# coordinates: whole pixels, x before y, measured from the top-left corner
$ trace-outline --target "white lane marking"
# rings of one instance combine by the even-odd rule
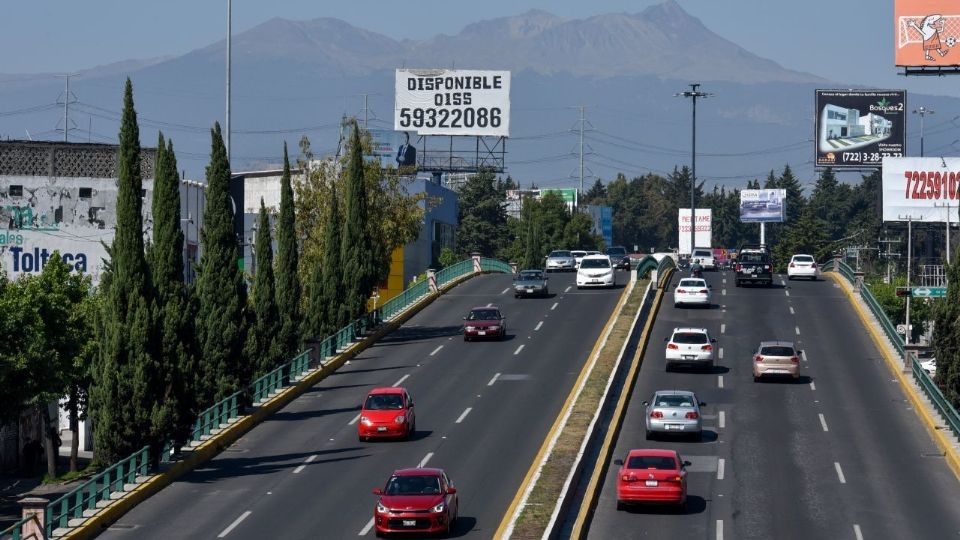
[[[550,309],[553,310],[558,306],[558,302],[555,302]]]
[[[727,294],[727,290],[725,288],[721,290],[722,294],[723,295],[725,296]]]
[[[790,296],[789,290],[785,290],[785,292],[786,296]]]
[[[819,417],[819,418],[822,428],[824,432],[828,432],[829,431],[824,415],[820,412]]]
[[[725,328],[726,328],[725,324],[721,324],[720,333],[723,334],[725,333]]]
[[[719,412],[719,417],[718,422],[721,429],[725,428],[726,422],[725,414],[724,410]]]
[[[795,315],[795,312],[793,307],[791,307],[793,306],[789,307],[789,312],[790,310],[791,315]]]
[[[497,381],[501,374],[502,373],[496,373],[491,379],[488,383],[487,387],[488,386],[492,386]]]
[[[514,353],[514,355],[518,355],[523,349],[525,345],[524,346],[523,344],[519,346]]]
[[[417,468],[423,468],[432,457],[435,453],[431,452],[424,457],[418,465]]]
[[[721,359],[722,361],[724,354],[724,349],[721,347],[718,352],[719,354],[719,359]]]
[[[572,287],[573,286],[568,286],[564,291],[565,293],[570,291]]]
[[[810,383],[810,388],[815,391],[816,389],[815,383],[816,382],[812,381]]]
[[[723,480],[725,472],[725,458],[719,458],[718,461],[717,476],[717,480]]]
[[[510,289],[509,287],[505,289],[499,294],[504,294],[508,292]]]
[[[443,345],[440,345],[430,353],[430,356],[433,356],[443,348]]]
[[[724,376],[720,375],[718,377],[718,387],[720,388],[724,388],[724,382],[723,377]]]
[[[798,326],[796,326],[795,329],[796,335],[800,335],[800,330]]]
[[[252,513],[248,510],[242,514],[232,523],[219,534],[217,538],[224,538],[236,527]]]
[[[310,463],[316,459],[318,455],[311,455],[305,460],[304,464],[301,465],[296,468],[293,472],[295,474],[302,472],[306,465]]]
[[[362,414],[358,414],[347,424],[349,425],[353,425],[360,419],[361,415]]]
[[[408,374],[402,377],[396,382],[391,386],[396,387],[403,383],[410,375]]]
[[[374,518],[371,518],[370,520],[358,534],[358,536],[364,536],[370,531],[374,524]]]
[[[716,540],[723,540],[723,520],[717,520],[716,523]]]
[[[458,418],[458,419],[454,422],[458,424],[461,423],[470,412],[473,408],[469,407],[464,410],[464,411]]]
[[[727,283],[727,279],[725,278],[723,278],[722,281],[723,284],[726,284]]]
[[[542,326],[543,325],[543,321],[539,321],[534,330],[534,331],[538,331]]]
[[[485,306],[487,307],[488,307],[488,308],[493,306],[493,303],[489,303]]]
[[[859,525],[858,524],[854,524],[853,526],[856,539],[859,540],[863,540],[863,537],[861,529]]]
[[[841,484],[845,484],[846,482],[843,472],[839,463],[835,462],[834,464],[839,480]]]

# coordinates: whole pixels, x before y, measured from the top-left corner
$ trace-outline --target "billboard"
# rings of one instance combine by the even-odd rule
[[[708,208],[696,208],[695,247],[711,247],[712,243],[711,239],[712,233],[712,209]],[[683,254],[690,254],[692,251],[690,244],[691,218],[691,212],[689,208],[680,208],[678,213],[679,215],[678,225],[679,237],[679,244],[678,253]]]
[[[955,215],[960,204],[960,158],[927,158],[912,157],[908,158],[887,158],[883,159],[882,180],[883,221],[907,221],[908,217],[926,222],[938,222],[947,223],[948,205],[952,206]]]
[[[392,166],[406,171],[410,168],[415,168],[417,163],[416,135],[409,132],[401,132],[389,130],[381,130],[373,129],[369,131],[371,135],[371,150],[369,155],[365,156],[371,159],[378,159],[383,167]]]
[[[786,189],[761,189],[757,190],[745,189],[740,191],[740,220],[745,223],[754,222],[785,222]]]
[[[954,0],[894,0],[894,21],[895,65],[899,67],[926,67],[960,66],[960,51],[952,51],[960,40],[960,5]]]
[[[440,69],[426,70],[396,69],[394,129],[398,131],[414,131],[422,135],[509,136],[510,106],[510,71],[452,70]]]
[[[817,90],[815,104],[817,114],[815,122],[816,165],[821,167],[848,168],[879,168],[883,157],[903,157],[905,151],[906,92],[901,90]]]

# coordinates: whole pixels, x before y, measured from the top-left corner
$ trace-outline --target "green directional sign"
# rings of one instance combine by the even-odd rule
[[[946,297],[947,287],[912,287],[911,296],[917,298],[942,298]]]

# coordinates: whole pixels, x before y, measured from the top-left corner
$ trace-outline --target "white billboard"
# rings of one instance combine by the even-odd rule
[[[930,158],[904,157],[897,158],[887,157],[882,160],[882,200],[884,221],[907,221],[908,216],[917,221],[946,223],[947,219],[948,205],[954,208],[954,214],[960,203],[960,158],[928,157]]]
[[[396,73],[394,129],[398,131],[414,131],[422,135],[509,136],[510,104],[510,71],[453,70],[441,69],[422,70],[398,69]]]
[[[740,220],[745,223],[752,222],[785,222],[786,190],[782,189],[745,189],[740,191]]]
[[[702,247],[709,248],[713,245],[711,239],[712,233],[712,209],[708,208],[696,208],[695,247]],[[691,220],[691,212],[689,208],[681,208],[678,213],[679,215],[678,227],[679,235],[679,247],[678,252],[681,254],[690,254],[692,251],[690,244]]]

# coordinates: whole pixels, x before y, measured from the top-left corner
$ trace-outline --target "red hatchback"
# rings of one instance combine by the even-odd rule
[[[491,338],[502,339],[506,337],[505,318],[497,307],[474,307],[464,319],[464,340],[468,341],[479,338]]]
[[[621,510],[629,503],[655,503],[676,504],[685,509],[687,498],[686,474],[685,466],[690,463],[683,461],[677,451],[656,449],[636,449],[630,451],[625,461],[617,460],[620,467],[617,482],[617,509]]]
[[[373,438],[407,438],[416,432],[416,420],[413,400],[405,388],[399,387],[384,387],[371,390],[364,401],[357,426],[358,437],[361,441]]]
[[[442,469],[430,468],[396,469],[384,487],[372,490],[379,497],[374,514],[374,525],[378,537],[391,533],[413,532],[449,534],[458,514],[458,503],[457,490]]]

